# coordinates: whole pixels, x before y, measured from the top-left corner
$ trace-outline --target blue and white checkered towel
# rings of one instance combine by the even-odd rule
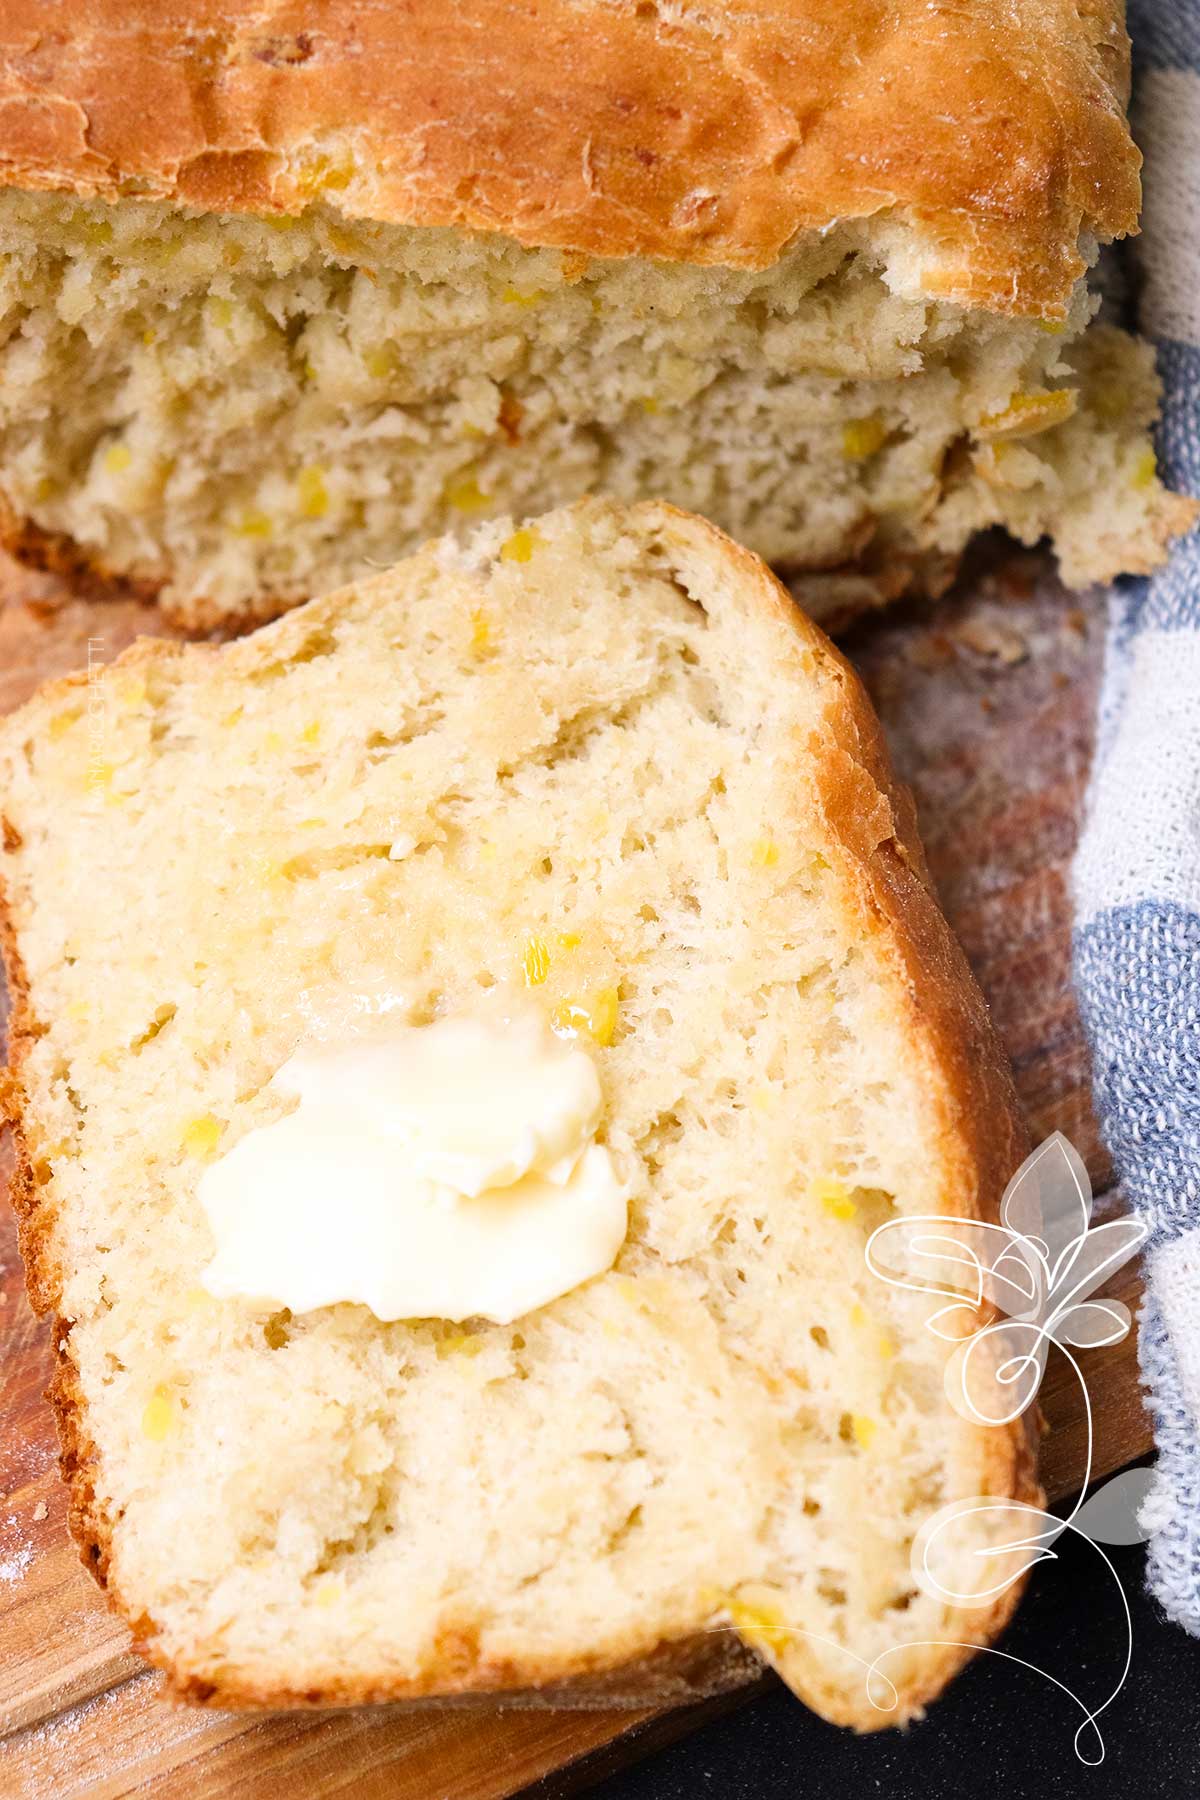
[[[1149,1582],[1170,1616],[1200,1635],[1200,533],[1177,544],[1168,566],[1149,581],[1121,583],[1112,596],[1098,747],[1085,830],[1076,861],[1076,976],[1091,1043],[1099,1114],[1124,1192],[1151,1227],[1148,1295],[1141,1325],[1141,1360],[1157,1428],[1159,1477],[1141,1516],[1150,1539]],[[1179,491],[1200,494],[1200,0],[1131,0],[1130,28],[1135,48],[1135,130],[1146,156],[1143,234],[1137,249],[1144,280],[1139,325],[1156,343],[1165,393],[1158,452],[1166,480]]]

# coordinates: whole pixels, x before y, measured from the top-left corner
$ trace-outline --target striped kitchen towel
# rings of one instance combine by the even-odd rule
[[[1075,864],[1075,974],[1092,1048],[1098,1112],[1123,1190],[1151,1229],[1140,1351],[1158,1442],[1157,1480],[1141,1519],[1149,1535],[1149,1584],[1171,1617],[1200,1635],[1200,535],[1194,532],[1176,546],[1168,566],[1148,581],[1120,583],[1112,594],[1097,751],[1085,828]],[[1166,480],[1179,491],[1200,495],[1200,0],[1132,0],[1129,22],[1135,50],[1135,132],[1146,156],[1143,234],[1135,253],[1142,271],[1139,327],[1155,340],[1165,392],[1158,451]]]

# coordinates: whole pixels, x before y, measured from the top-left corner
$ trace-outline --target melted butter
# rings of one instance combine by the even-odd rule
[[[594,1141],[603,1106],[598,1074],[588,1051],[555,1036],[538,1011],[521,1003],[414,1026],[389,1018],[365,1036],[337,1044],[307,1044],[276,1072],[271,1086],[298,1103],[285,1117],[247,1133],[202,1175],[197,1192],[218,1246],[202,1283],[217,1298],[246,1297],[303,1312],[346,1301],[367,1305],[380,1319],[481,1317],[504,1324],[558,1297],[611,1266],[627,1229],[626,1194],[608,1150]]]

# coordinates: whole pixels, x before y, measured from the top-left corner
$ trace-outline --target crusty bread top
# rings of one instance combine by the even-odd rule
[[[1136,228],[1139,159],[1124,119],[1129,57],[1120,0],[748,0],[734,8],[725,0],[463,0],[369,0],[251,7],[234,0],[82,0],[70,9],[70,36],[50,31],[41,0],[9,0],[0,13],[0,171],[11,186],[72,188],[92,196],[151,195],[211,210],[294,211],[319,194],[355,217],[501,231],[527,245],[755,267],[768,265],[797,232],[895,208],[913,233],[918,281],[929,293],[1008,312],[1058,313],[1081,269],[1080,232],[1108,239]]]

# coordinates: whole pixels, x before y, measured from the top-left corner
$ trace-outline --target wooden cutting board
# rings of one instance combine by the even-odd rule
[[[403,1715],[386,1709],[249,1717],[176,1708],[131,1652],[127,1630],[110,1616],[68,1542],[50,1415],[41,1397],[51,1366],[48,1333],[27,1308],[10,1217],[5,1209],[0,1230],[0,1727],[0,1793],[23,1800],[140,1797],[352,1796],[354,1800],[500,1800],[545,1777],[553,1793],[577,1792],[606,1771],[693,1727],[738,1697],[673,1711],[543,1712],[499,1709]],[[952,597],[935,608],[905,609],[860,624],[846,643],[884,719],[898,768],[917,796],[922,831],[943,901],[996,1014],[1035,1139],[1059,1127],[1076,1142],[1101,1193],[1109,1174],[1090,1108],[1086,1055],[1070,987],[1067,877],[1089,762],[1102,636],[1098,604],[1068,597],[1036,556],[995,549],[983,554]],[[45,676],[111,660],[135,635],[159,628],[153,610],[125,598],[84,599],[0,561],[0,712],[13,707]],[[1096,1475],[1120,1467],[1151,1448],[1131,1342],[1085,1359],[1097,1424]],[[1052,1360],[1041,1398],[1051,1428],[1044,1447],[1043,1480],[1054,1498],[1078,1488],[1084,1451],[1083,1405],[1065,1366]],[[1127,1268],[1111,1290],[1136,1303],[1137,1275]],[[1097,1215],[1120,1203],[1109,1193]]]

